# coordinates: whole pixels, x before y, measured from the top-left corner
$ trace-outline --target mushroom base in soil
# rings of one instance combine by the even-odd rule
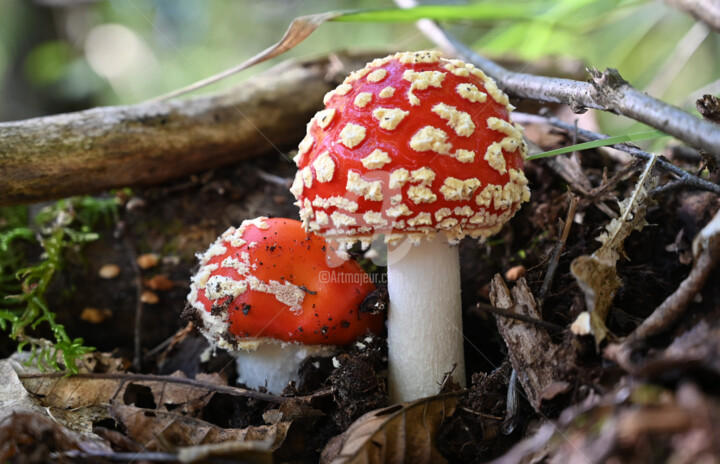
[[[365,297],[375,288],[366,272],[355,261],[347,261],[334,268],[327,266],[326,259],[329,247],[323,237],[306,234],[299,221],[281,218],[270,219],[261,217],[243,222],[239,228],[230,227],[204,254],[199,254],[200,268],[192,279],[188,299],[189,307],[184,313],[210,342],[212,350],[219,347],[227,350],[237,358],[238,382],[253,388],[266,387],[272,393],[281,393],[290,380],[297,380],[299,366],[308,356],[330,356],[337,347],[349,344],[370,332],[377,333],[383,329],[383,315],[360,313],[359,308]],[[332,278],[340,273],[343,278]]]
[[[241,342],[233,352],[236,361],[237,373],[237,383],[252,389],[264,388],[271,393],[281,393],[291,380],[297,384],[299,380],[299,370],[301,366],[307,359],[315,357],[327,357],[333,355],[337,350],[337,346],[331,345],[306,345],[298,343],[290,343],[269,339],[262,339],[249,342]]]
[[[343,83],[324,97],[325,108],[312,119],[295,158],[298,169],[291,191],[295,196],[306,229],[338,241],[368,243],[381,234],[391,246],[407,240],[415,243],[400,260],[401,246],[389,260],[388,271],[389,319],[388,323],[389,387],[392,402],[409,401],[438,393],[444,374],[454,369],[453,378],[461,384],[465,381],[463,357],[458,251],[453,245],[464,237],[486,237],[498,232],[531,195],[522,168],[527,149],[522,136],[522,127],[510,121],[512,105],[494,81],[470,63],[444,58],[436,51],[402,52],[374,60],[348,76]]]

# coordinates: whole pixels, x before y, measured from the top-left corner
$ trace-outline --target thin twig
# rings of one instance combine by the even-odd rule
[[[269,183],[277,185],[283,188],[289,188],[292,183],[292,179],[290,179],[272,174],[260,169],[257,169],[256,172],[258,176],[263,180]]]
[[[506,399],[506,414],[501,426],[501,430],[504,435],[509,435],[514,431],[517,426],[519,418],[519,399],[517,383],[517,371],[513,369],[510,377]]]
[[[0,206],[31,203],[51,199],[105,191],[114,188],[155,185],[262,155],[280,156],[298,145],[306,130],[306,124],[322,104],[323,96],[335,86],[335,77],[342,71],[333,65],[327,56],[302,61],[289,60],[226,91],[188,99],[167,102],[105,107],[20,121],[0,122]],[[349,70],[361,67],[376,55],[336,52]]]
[[[494,306],[478,302],[472,310],[479,311],[485,311],[498,316],[521,321],[536,325],[550,331],[559,332],[563,331],[564,327],[548,322],[521,314],[519,314],[498,308]]]
[[[552,255],[545,277],[537,297],[538,303],[538,307],[542,310],[545,297],[548,291],[551,287],[556,273],[562,251],[566,243],[575,215],[578,202],[577,198],[568,192],[569,200],[568,210],[564,226],[560,237],[553,248]]]
[[[129,238],[127,230],[124,230],[125,236],[123,240],[123,244],[127,254],[128,259],[134,275],[133,282],[136,289],[135,321],[133,335],[134,339],[133,348],[133,366],[137,371],[141,371],[143,363],[142,344],[142,334],[143,312],[144,303],[142,301],[143,286],[142,282],[141,271],[136,261],[136,254],[133,246]]]
[[[153,348],[146,352],[143,356],[143,361],[148,361],[152,359],[166,348],[172,343],[175,338],[175,335],[172,335]]]
[[[244,62],[234,67],[180,89],[173,91],[152,99],[151,101],[162,101],[177,97],[220,81],[241,71],[280,55],[291,49],[296,45],[301,42],[316,30],[319,25],[339,15],[336,11],[327,13],[303,16],[294,19],[289,26],[281,40],[250,58]]]
[[[179,384],[185,385],[202,389],[209,391],[231,395],[256,399],[272,403],[282,403],[290,399],[289,397],[283,397],[242,388],[218,385],[194,379],[147,374],[115,373],[82,373],[74,374],[71,378],[116,380],[140,382],[157,382]],[[47,372],[49,373],[29,374],[18,374],[19,379],[50,378],[59,378],[64,377],[68,374],[64,372]],[[318,391],[311,396],[320,396]]]
[[[446,49],[452,47],[455,54],[467,61],[472,62],[497,82],[498,86],[508,93],[515,96],[545,102],[568,104],[573,111],[580,113],[588,109],[597,109],[622,115],[651,126],[677,138],[695,147],[703,149],[720,160],[720,128],[707,121],[698,118],[674,106],[656,99],[634,88],[620,76],[616,69],[608,69],[602,73],[594,69],[589,70],[592,79],[588,82],[584,82],[560,78],[547,77],[511,71],[477,53],[434,22],[425,22],[417,25],[428,38]],[[401,1],[404,7],[417,3],[413,0]]]
[[[683,186],[711,192],[720,195],[720,185],[715,184],[704,179],[698,177],[684,170],[662,158],[658,157],[656,163],[657,166],[677,176],[679,180],[668,185],[681,183],[672,188]],[[578,136],[582,139],[590,141],[608,138],[608,136],[584,129],[576,127],[555,117],[549,117],[548,122],[552,125],[567,131],[577,131]],[[623,151],[633,156],[645,160],[650,160],[654,155],[644,151],[630,144],[624,143],[611,145],[610,147]],[[651,194],[656,194],[667,190],[667,186],[662,186],[651,191]]]
[[[179,462],[178,455],[172,453],[154,452],[123,452],[89,451],[70,450],[52,453],[51,457],[62,462],[68,459],[76,462],[80,460],[88,460],[92,461],[101,459],[105,460],[125,462],[127,463],[134,462]],[[216,461],[208,460],[209,463],[216,462],[228,462],[226,461]]]

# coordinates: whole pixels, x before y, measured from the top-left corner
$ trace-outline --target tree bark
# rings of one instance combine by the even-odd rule
[[[562,353],[561,346],[554,343],[547,332],[541,327],[501,316],[495,315],[498,330],[508,349],[508,356],[522,386],[527,400],[537,412],[541,412],[541,407],[544,400],[552,399],[555,395],[566,392],[571,386],[561,376],[558,360],[563,358],[563,365],[573,365],[573,360],[567,358],[567,354]],[[490,299],[494,307],[522,316],[526,316],[539,321],[542,317],[535,300],[524,278],[520,279],[512,290],[508,288],[500,275],[496,274],[491,282]]]
[[[142,103],[130,106],[102,107],[79,112],[0,124],[0,206],[28,203],[80,194],[96,193],[114,188],[155,184],[202,170],[215,168],[260,154],[274,151],[279,155],[294,147],[303,136],[306,124],[322,104],[322,96],[336,85],[330,75],[338,75],[362,66],[370,56],[343,56],[333,60],[326,58],[303,62],[291,61],[285,62],[223,93],[184,100]]]

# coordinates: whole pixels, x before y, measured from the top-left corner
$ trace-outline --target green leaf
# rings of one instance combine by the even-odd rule
[[[658,130],[653,130],[610,137],[593,141],[582,143],[540,153],[526,157],[526,161],[531,161],[566,153],[622,143],[654,139],[667,136],[668,135]]]
[[[361,10],[344,12],[339,16],[331,21],[354,22],[412,22],[420,19],[451,20],[535,20],[540,12],[541,3],[526,3],[522,4],[481,2],[469,5],[428,5],[404,9],[396,8],[369,10]]]

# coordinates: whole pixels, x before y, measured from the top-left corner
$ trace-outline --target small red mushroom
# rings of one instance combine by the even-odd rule
[[[204,254],[198,255],[201,266],[192,280],[188,303],[195,310],[193,319],[212,346],[226,349],[235,355],[238,361],[238,381],[253,389],[265,385],[270,392],[280,393],[290,380],[297,380],[298,367],[307,356],[327,356],[339,345],[347,345],[368,332],[379,332],[383,325],[383,316],[360,313],[358,309],[366,295],[375,288],[369,277],[356,262],[350,260],[332,269],[326,263],[327,244],[321,236],[307,235],[299,221],[281,218],[260,218],[244,221],[239,228],[230,227]]]
[[[493,80],[471,64],[442,58],[437,51],[399,53],[368,63],[366,67],[350,74],[342,84],[325,96],[325,107],[311,121],[296,158],[298,171],[291,190],[297,199],[305,228],[347,245],[359,241],[365,246],[382,233],[390,246],[388,273],[389,311],[388,318],[389,386],[392,401],[408,401],[437,393],[444,374],[453,370],[455,381],[465,384],[458,249],[454,246],[463,236],[484,237],[497,233],[529,197],[528,183],[522,169],[526,148],[520,126],[510,121],[511,104]],[[399,246],[405,240],[417,246]]]

